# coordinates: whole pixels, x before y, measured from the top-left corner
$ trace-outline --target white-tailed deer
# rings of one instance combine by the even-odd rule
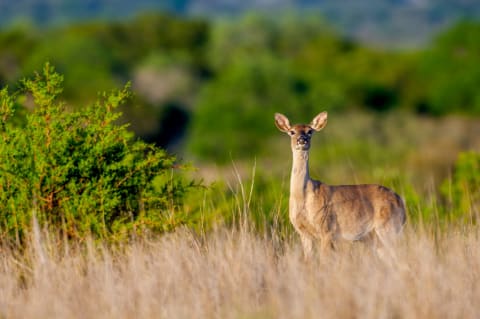
[[[380,241],[382,247],[376,247],[380,257],[384,256],[383,248],[388,252],[391,258],[395,259],[395,254],[393,250],[393,243],[405,224],[406,220],[405,206],[401,197],[388,188],[378,185],[343,185],[333,186],[311,179],[309,175],[309,153],[311,137],[314,131],[319,131],[325,127],[327,122],[327,112],[322,112],[315,117],[309,125],[299,124],[291,126],[287,117],[279,113],[275,113],[275,123],[279,130],[290,135],[293,160],[291,175],[289,207],[289,217],[295,229],[300,235],[306,260],[311,257],[313,240],[320,240],[322,251],[333,249],[335,241],[339,239],[353,241],[371,238],[376,235]]]

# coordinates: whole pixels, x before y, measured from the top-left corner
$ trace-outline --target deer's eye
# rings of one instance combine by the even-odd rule
[[[312,135],[313,134],[313,130],[308,130],[307,133],[308,135]]]
[[[290,132],[289,130],[289,135],[293,136],[294,135],[297,133],[293,130],[291,130]]]

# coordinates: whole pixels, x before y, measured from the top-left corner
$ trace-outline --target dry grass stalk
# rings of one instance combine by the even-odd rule
[[[256,235],[248,230],[237,231],[224,229],[200,239],[185,230],[156,240],[140,242],[116,249],[90,245],[58,249],[46,242],[41,243],[45,249],[45,259],[42,263],[32,249],[22,255],[4,248],[0,256],[0,317],[11,318],[335,318],[478,318],[480,311],[477,306],[480,299],[480,261],[479,240],[475,229],[463,233],[450,231],[436,241],[427,232],[406,230],[405,239],[398,247],[399,258],[410,267],[410,271],[391,268],[376,258],[369,248],[360,244],[343,246],[329,259],[315,258],[309,263],[303,262],[300,244],[295,242],[278,244],[274,240]]]

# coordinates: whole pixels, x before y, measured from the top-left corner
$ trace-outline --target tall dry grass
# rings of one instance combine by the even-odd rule
[[[181,231],[152,240],[144,240],[121,247],[109,247],[91,244],[59,246],[46,237],[34,236],[28,249],[21,253],[4,248],[0,256],[0,318],[478,318],[480,314],[480,241],[476,229],[457,231],[452,230],[434,235],[428,231],[406,229],[405,235],[398,248],[399,259],[408,265],[409,269],[387,266],[366,248],[360,244],[344,246],[334,255],[324,258],[318,257],[306,264],[302,259],[301,248],[296,239],[281,242],[274,236],[261,236],[247,229],[235,230],[225,228],[203,236],[197,236],[187,231]]]

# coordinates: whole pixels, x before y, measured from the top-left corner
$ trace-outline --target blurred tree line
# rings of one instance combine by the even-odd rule
[[[124,111],[126,121],[132,122],[132,129],[146,140],[164,147],[175,147],[185,139],[187,151],[202,159],[229,160],[233,152],[236,157],[261,152],[264,142],[257,137],[267,138],[276,133],[270,122],[273,113],[278,110],[300,120],[320,110],[335,112],[351,110],[367,110],[375,112],[398,110],[437,116],[453,113],[480,115],[480,41],[480,23],[464,21],[443,32],[425,49],[414,51],[397,51],[371,48],[339,35],[323,19],[316,16],[299,16],[288,14],[281,18],[251,14],[241,18],[213,22],[197,18],[181,18],[166,14],[146,14],[124,22],[92,22],[63,27],[40,30],[20,26],[0,32],[0,86],[10,84],[40,69],[47,60],[65,75],[64,97],[72,109],[97,99],[97,92],[121,87],[131,79],[136,98]]]
[[[199,80],[205,76],[208,67],[204,57],[209,30],[209,26],[205,21],[193,19],[185,20],[166,15],[151,14],[142,16],[127,22],[106,23],[102,22],[73,25],[63,28],[56,28],[40,31],[26,27],[14,28],[0,33],[0,85],[9,84],[42,68],[43,64],[48,60],[66,78],[63,96],[73,108],[95,100],[98,92],[122,87],[127,81],[132,81],[134,90],[138,92],[132,104],[137,107],[126,107],[124,121],[133,122],[132,128],[141,136],[150,141],[154,141],[163,146],[167,146],[171,138],[166,130],[160,131],[160,123],[171,123],[172,116],[186,119],[186,103],[192,100],[191,93]]]
[[[320,12],[336,28],[343,34],[361,41],[390,47],[421,46],[435,33],[461,19],[478,19],[480,15],[480,3],[476,0],[466,0],[456,1],[448,0],[422,1],[396,0],[367,0],[363,1],[351,0],[324,0],[320,1],[308,0],[274,0],[264,1],[246,0],[242,1],[222,0],[138,0],[134,1],[122,0],[86,0],[82,1],[72,0],[18,0],[14,1],[0,0],[0,28],[20,23],[27,23],[41,27],[50,27],[94,19],[105,19],[116,20],[130,18],[142,12],[163,10],[180,16],[200,16],[212,18],[225,17],[237,17],[249,12],[261,12],[272,17],[288,10],[299,12]]]

